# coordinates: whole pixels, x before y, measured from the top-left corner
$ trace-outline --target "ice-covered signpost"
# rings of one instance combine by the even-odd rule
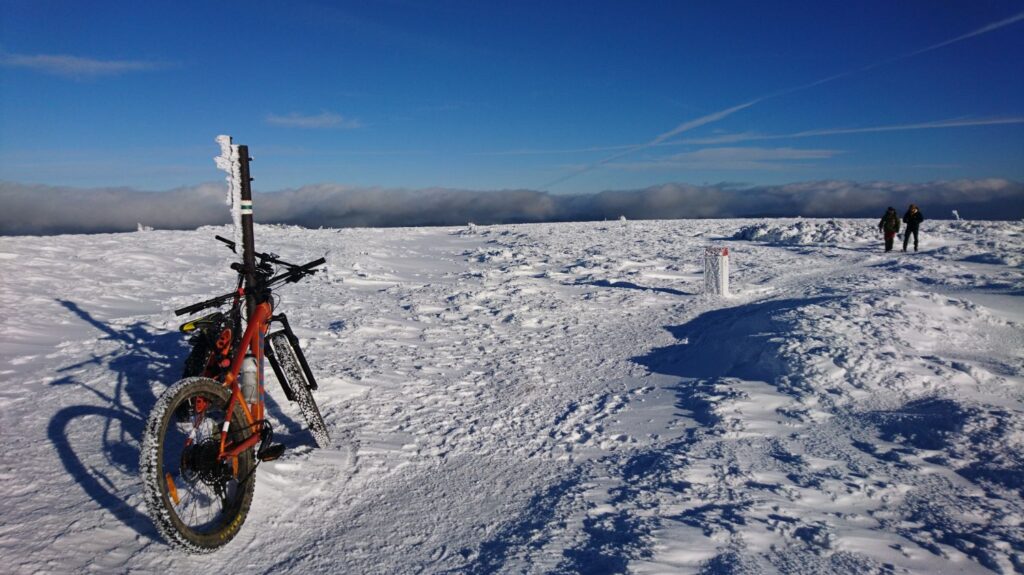
[[[720,247],[706,247],[704,254],[704,290],[705,294],[729,296],[729,252],[728,248]]]
[[[216,166],[227,173],[228,190],[226,203],[230,206],[234,228],[234,238],[235,246],[242,246],[241,258],[245,271],[246,287],[255,285],[255,259],[253,229],[253,212],[248,147],[244,145],[233,145],[231,136],[221,135],[216,138],[216,142],[221,146],[221,155],[215,158]],[[255,305],[255,300],[247,295],[247,310],[251,318]]]

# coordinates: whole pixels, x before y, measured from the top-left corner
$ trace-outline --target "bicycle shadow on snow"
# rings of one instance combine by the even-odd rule
[[[94,396],[99,403],[87,403],[61,408],[48,423],[47,434],[66,470],[92,499],[138,533],[155,539],[159,537],[149,517],[128,500],[139,493],[139,451],[146,417],[157,400],[152,381],[171,382],[178,378],[174,366],[180,365],[186,353],[179,336],[174,333],[151,333],[152,326],[142,321],[126,326],[113,326],[99,321],[76,303],[65,300],[56,300],[66,309],[104,334],[97,339],[120,343],[116,350],[59,369],[57,373],[74,371],[91,364],[108,368],[116,378],[110,387],[83,382],[72,373],[53,381],[50,385],[78,386]],[[98,435],[102,448],[98,453],[90,443]],[[99,426],[90,420],[99,420]]]
[[[57,300],[65,309],[104,334],[97,339],[118,342],[119,348],[59,369],[57,373],[73,372],[90,364],[105,367],[117,377],[110,387],[87,383],[70,373],[49,384],[77,386],[94,396],[98,402],[68,406],[59,410],[48,422],[47,435],[64,467],[90,498],[138,533],[156,540],[161,539],[142,505],[139,475],[140,448],[146,420],[162,391],[180,378],[180,370],[189,349],[180,333],[161,330],[141,321],[126,326],[112,325],[98,320],[73,301]],[[288,432],[276,435],[277,440],[290,445],[301,441],[312,443],[311,435],[281,411],[280,406],[268,397],[267,409]],[[92,442],[97,439],[102,446],[98,452]]]

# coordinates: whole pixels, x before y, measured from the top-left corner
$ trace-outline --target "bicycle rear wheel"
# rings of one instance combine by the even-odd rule
[[[208,378],[194,377],[178,381],[162,395],[149,417],[144,432],[140,464],[147,507],[161,535],[172,545],[194,553],[210,552],[224,545],[236,535],[244,521],[253,498],[255,461],[252,448],[233,459],[219,460],[220,432],[229,416],[226,412],[230,392],[219,383]],[[251,434],[240,408],[236,406],[231,415],[228,438],[230,442],[241,441]]]

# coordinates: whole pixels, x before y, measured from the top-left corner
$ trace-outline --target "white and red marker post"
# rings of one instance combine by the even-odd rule
[[[729,296],[729,251],[727,247],[706,247],[704,254],[704,290],[705,294],[725,296]]]

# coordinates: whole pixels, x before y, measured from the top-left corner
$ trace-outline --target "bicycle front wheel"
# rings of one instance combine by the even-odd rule
[[[301,385],[292,390],[299,407],[318,446],[322,448],[326,448],[330,446],[330,436],[322,416],[309,388]]]
[[[226,544],[238,533],[248,512],[253,497],[255,461],[252,448],[234,458],[219,459],[220,433],[226,421],[230,421],[228,437],[229,442],[241,441],[251,434],[240,408],[236,406],[231,415],[226,413],[230,392],[219,383],[209,378],[194,377],[178,381],[162,395],[149,417],[144,432],[140,464],[146,504],[159,532],[172,545],[194,553],[210,552]]]
[[[293,344],[284,331],[271,335],[267,340],[270,351],[271,363],[278,378],[286,380],[282,382],[291,392],[292,397],[297,404],[307,423],[314,440],[320,448],[328,448],[331,442],[329,432],[318,407],[312,395],[310,383],[307,378],[303,366],[303,361]]]

